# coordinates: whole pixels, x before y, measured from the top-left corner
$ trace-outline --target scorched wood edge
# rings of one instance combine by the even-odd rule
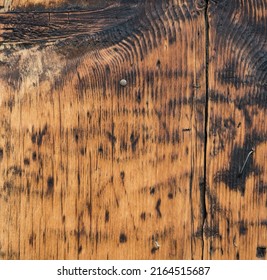
[[[267,129],[265,122],[266,113],[267,41],[267,0],[226,0],[222,1],[166,0],[53,1],[1,0],[0,6],[0,259],[266,259],[267,235],[267,202],[266,151]],[[241,174],[240,170],[250,150],[254,149]]]

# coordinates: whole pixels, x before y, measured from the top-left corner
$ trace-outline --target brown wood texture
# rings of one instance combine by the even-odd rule
[[[265,122],[267,105],[267,36],[267,0],[249,1],[234,1],[210,1],[208,12],[209,22],[209,54],[208,83],[209,87],[208,118],[207,164],[206,205],[208,213],[204,228],[208,228],[207,235],[214,237],[205,239],[205,258],[218,259],[266,259],[267,231],[267,180],[265,163],[267,158],[267,127]],[[240,172],[251,150],[255,150],[248,159],[242,173]]]
[[[266,259],[267,235],[267,180],[265,167],[267,131],[264,121],[266,113],[267,29],[266,0],[233,1],[169,0],[50,1],[2,0],[0,6],[0,259]],[[239,175],[250,149],[254,149],[243,170]],[[122,79],[127,81],[126,85],[119,84]]]

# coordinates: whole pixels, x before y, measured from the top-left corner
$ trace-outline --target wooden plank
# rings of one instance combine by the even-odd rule
[[[1,87],[0,146],[0,258],[5,259],[199,259],[203,256],[204,189],[204,167],[206,72],[205,6],[201,1],[175,0],[115,1],[77,1],[78,5],[74,7],[66,1],[57,1],[55,5],[35,6],[29,1],[5,1],[0,20],[1,53],[0,58]],[[123,78],[127,81],[126,87],[119,84]]]
[[[210,1],[209,10],[209,57],[209,94],[207,164],[208,183],[206,191],[207,217],[204,232],[206,232],[205,245],[205,258],[214,259],[266,259],[267,235],[267,182],[266,155],[267,141],[266,111],[267,97],[266,93],[267,53],[267,0],[234,0],[236,1],[227,0],[223,1]],[[250,155],[243,171],[242,167],[252,148],[255,152]]]

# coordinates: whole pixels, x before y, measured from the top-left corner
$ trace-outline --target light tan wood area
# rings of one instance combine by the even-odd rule
[[[0,19],[0,259],[266,259],[267,234],[267,180],[265,167],[267,130],[264,121],[266,113],[266,1],[213,1],[173,0],[93,1],[15,1],[2,1]],[[251,148],[255,149],[240,172]]]

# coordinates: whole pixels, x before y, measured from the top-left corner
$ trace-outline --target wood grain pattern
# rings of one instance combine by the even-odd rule
[[[209,8],[210,27],[209,32],[210,37],[209,90],[209,114],[207,160],[207,168],[208,178],[206,196],[208,213],[206,223],[211,238],[205,239],[205,258],[216,259],[266,259],[267,235],[267,202],[266,189],[267,179],[266,174],[267,128],[265,124],[267,104],[266,86],[267,68],[267,2],[263,0],[257,1],[248,1],[236,0],[234,1],[211,1]],[[241,175],[240,171],[251,149],[256,150],[248,160]]]
[[[3,153],[1,164],[1,224],[8,227],[1,227],[1,254],[3,258],[26,259],[149,259],[201,258],[203,240],[199,233],[202,227],[199,180],[203,180],[204,119],[205,105],[205,29],[204,10],[190,1],[111,1],[109,6],[99,9],[84,11],[48,13],[6,13],[1,15],[3,49],[2,54],[2,86],[5,90],[1,105],[2,117],[1,145]],[[122,78],[127,79],[127,87],[122,87],[119,83]],[[155,246],[155,239],[160,245],[159,250]]]
[[[195,0],[64,1],[2,0],[0,14],[0,157],[0,259],[266,259],[267,238],[266,233],[267,182],[264,164],[266,156],[266,126],[264,122],[266,107],[266,0],[205,1]],[[252,146],[255,150],[241,176],[236,176]],[[127,81],[126,87],[119,84],[123,78]]]

